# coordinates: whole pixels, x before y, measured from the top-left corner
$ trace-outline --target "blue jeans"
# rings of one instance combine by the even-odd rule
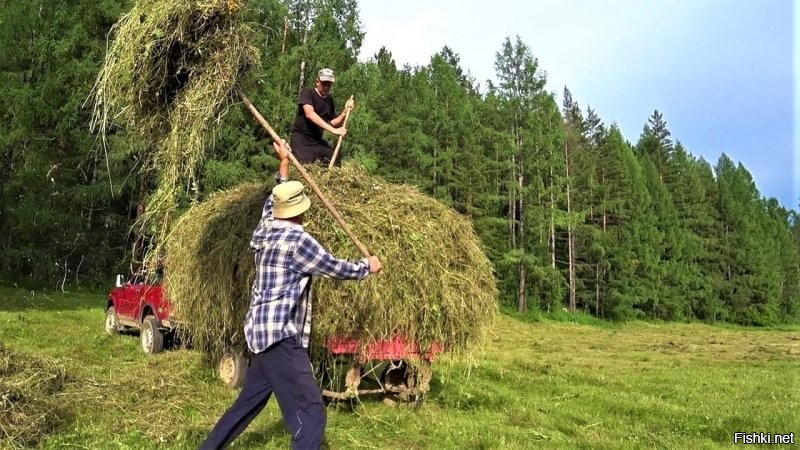
[[[281,410],[284,422],[292,436],[292,448],[296,450],[320,449],[326,424],[326,414],[320,391],[314,379],[307,351],[292,337],[276,343],[265,351],[254,355],[251,359],[242,390],[233,405],[225,412],[201,446],[200,450],[221,449],[229,445],[265,407],[272,393],[274,392]]]

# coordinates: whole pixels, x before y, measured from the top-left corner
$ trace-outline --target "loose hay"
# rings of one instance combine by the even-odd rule
[[[23,447],[35,445],[55,430],[60,422],[62,414],[53,399],[53,395],[61,391],[67,376],[65,370],[50,360],[25,355],[11,350],[0,342],[0,442],[7,442],[13,447]]]
[[[119,123],[152,143],[141,171],[155,170],[158,175],[158,186],[137,226],[153,236],[156,247],[146,258],[152,267],[171,222],[171,214],[194,189],[194,178],[213,136],[211,131],[229,104],[232,90],[246,69],[259,63],[257,49],[249,44],[253,31],[239,18],[245,0],[205,0],[185,1],[163,0],[141,0],[136,2],[131,11],[120,19],[112,30],[114,38],[108,50],[93,93],[94,107],[93,125],[99,128],[102,135]]]
[[[346,220],[354,232],[384,262],[384,273],[362,282],[329,280],[318,280],[315,285],[314,320],[314,339],[317,344],[328,337],[346,337],[358,339],[363,344],[400,335],[426,349],[433,341],[442,344],[451,352],[461,352],[481,340],[497,311],[496,287],[492,269],[469,220],[411,186],[392,184],[371,176],[358,169],[347,167],[326,171],[315,167],[312,172],[321,189]],[[242,328],[249,302],[249,294],[254,274],[253,256],[248,244],[272,184],[245,184],[213,195],[210,199],[193,207],[177,221],[168,241],[167,290],[186,332],[192,335],[193,343],[215,358],[226,346],[241,347],[245,344]],[[318,199],[306,215],[305,228],[337,257],[355,259],[362,257]]]

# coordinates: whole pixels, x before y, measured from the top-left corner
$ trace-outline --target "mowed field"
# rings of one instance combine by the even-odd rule
[[[502,315],[485,348],[475,353],[470,362],[442,359],[435,364],[431,393],[420,408],[385,405],[380,399],[366,397],[357,403],[329,407],[326,443],[331,449],[626,448],[730,448],[735,432],[796,433],[795,443],[800,441],[800,328],[750,329],[690,324],[637,322],[621,324],[563,322]],[[222,385],[197,351],[178,349],[150,357],[141,352],[137,335],[106,336],[103,331],[105,294],[45,292],[0,287],[0,342],[14,351],[51,360],[68,374],[64,386],[50,397],[58,406],[58,424],[36,445],[46,448],[131,449],[194,449],[237,394]],[[283,426],[275,399],[230,448],[288,448],[290,439]],[[14,446],[7,438],[0,449]]]

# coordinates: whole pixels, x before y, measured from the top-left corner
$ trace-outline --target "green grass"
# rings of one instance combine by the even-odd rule
[[[484,351],[475,355],[475,366],[445,359],[435,363],[432,390],[421,409],[387,406],[375,398],[365,398],[354,407],[328,408],[327,444],[334,449],[373,448],[387,449],[448,448],[467,449],[500,448],[709,448],[730,447],[734,431],[800,433],[800,329],[767,330],[670,323],[587,324],[503,315]],[[177,349],[150,358],[140,352],[136,335],[107,336],[103,333],[104,293],[35,292],[0,287],[0,340],[13,349],[53,359],[67,370],[71,378],[58,399],[69,412],[60,428],[42,444],[43,448],[195,449],[237,393],[222,386],[197,352]],[[274,399],[231,448],[287,448],[290,444]]]

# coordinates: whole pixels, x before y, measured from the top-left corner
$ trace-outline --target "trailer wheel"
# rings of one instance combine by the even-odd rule
[[[418,365],[413,367],[413,369],[409,375],[407,380],[409,387],[409,395],[408,400],[413,404],[415,408],[419,408],[423,403],[426,395],[430,389],[430,383],[432,379],[431,361],[421,360]]]
[[[247,369],[248,363],[247,357],[240,352],[230,350],[226,350],[220,358],[217,371],[220,379],[230,388],[239,388],[243,386]]]
[[[408,387],[406,382],[408,366],[406,362],[401,360],[388,362],[381,374],[380,381],[384,388],[388,391],[398,393],[396,392],[404,390]]]
[[[425,360],[420,361],[415,365],[406,360],[389,361],[381,375],[380,380],[386,392],[383,402],[387,405],[393,406],[399,404],[417,409],[424,403],[425,396],[430,389],[430,382],[432,378],[431,363]]]

